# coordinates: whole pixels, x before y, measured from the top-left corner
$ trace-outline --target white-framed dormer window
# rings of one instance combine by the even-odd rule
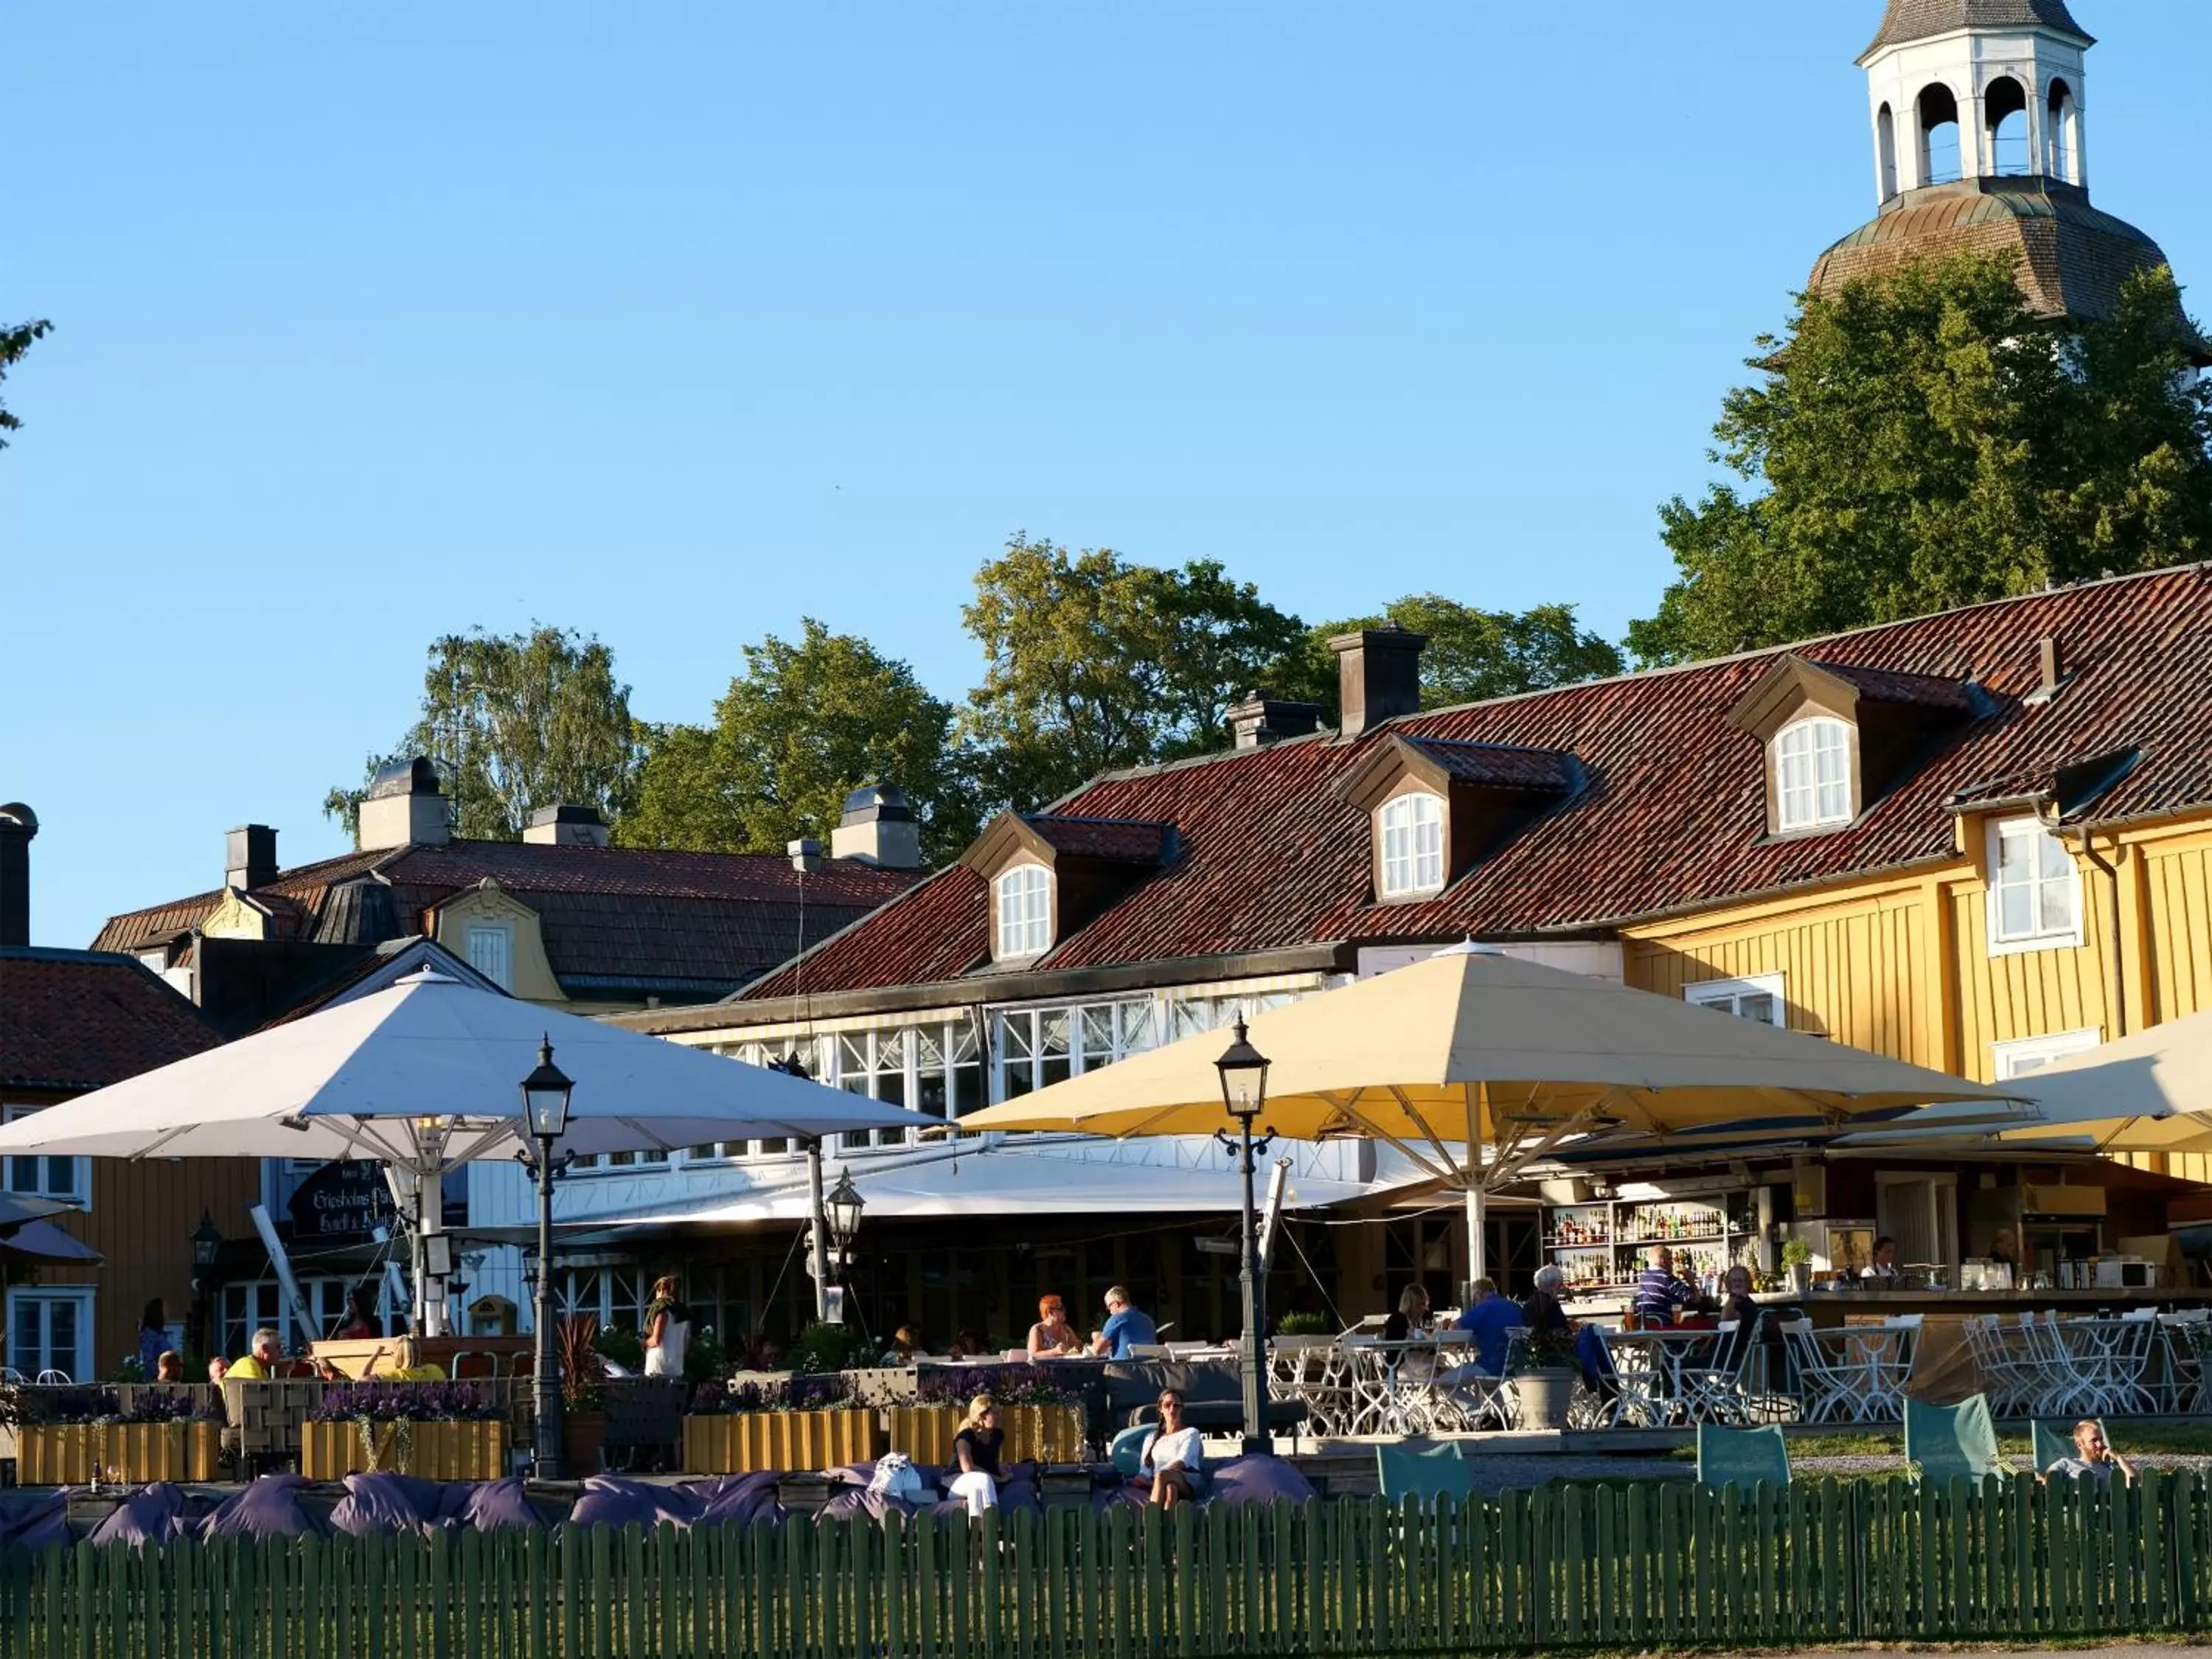
[[[1700,982],[1684,987],[1683,998],[1694,1006],[1709,1008],[1773,1026],[1782,1027],[1785,1023],[1784,976],[1778,973]]]
[[[1850,730],[1844,720],[1820,714],[1795,721],[1778,733],[1773,744],[1777,827],[1784,833],[1848,823],[1852,817],[1850,772]]]
[[[1003,872],[996,879],[997,957],[1003,960],[1039,955],[1051,944],[1050,909],[1051,875],[1042,866],[1024,863]]]
[[[1396,796],[1383,805],[1376,814],[1381,846],[1381,891],[1385,898],[1437,891],[1443,886],[1443,804],[1436,794],[1416,790]]]
[[[2041,819],[2031,817],[1996,822],[1990,826],[1989,947],[1992,955],[2079,945],[2083,942],[2081,885],[2078,867],[2064,844]]]
[[[1995,1080],[2002,1081],[2024,1077],[2044,1069],[2060,1060],[2099,1047],[2102,1040],[2102,1028],[2087,1028],[1991,1044]]]
[[[503,921],[471,922],[466,927],[465,943],[468,964],[504,990],[512,990],[514,942],[512,924]]]

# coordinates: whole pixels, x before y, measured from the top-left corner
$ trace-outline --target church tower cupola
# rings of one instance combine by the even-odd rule
[[[1911,191],[1966,180],[2028,178],[2087,189],[2083,58],[2094,40],[2074,20],[2064,0],[1889,0],[1881,30],[1857,61],[1868,71],[1878,197],[1886,204]]]

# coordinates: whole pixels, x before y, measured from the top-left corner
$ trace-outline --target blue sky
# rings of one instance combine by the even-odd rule
[[[1717,402],[1822,247],[1874,211],[1858,51],[1880,15],[1875,0],[1712,0],[1707,4],[1065,5],[125,7],[24,0],[0,24],[0,91],[12,155],[0,225],[0,319],[47,315],[58,325],[5,388],[26,428],[0,460],[0,607],[9,646],[0,796],[36,807],[33,938],[82,945],[107,913],[216,884],[227,826],[273,823],[286,865],[343,849],[317,803],[410,721],[427,640],[448,629],[559,623],[605,638],[647,718],[700,719],[738,665],[738,646],[814,616],[902,657],[951,697],[981,672],[957,616],[975,567],[1017,529],[1162,563],[1212,556],[1312,621],[1429,588],[1491,607],[1568,599],[1611,635],[1650,609],[1668,574],[1653,508],[1699,483]],[[2159,237],[2185,281],[2212,282],[2201,68],[2212,53],[2212,9],[2192,0],[2081,1],[2094,31],[2087,126],[2096,199]]]

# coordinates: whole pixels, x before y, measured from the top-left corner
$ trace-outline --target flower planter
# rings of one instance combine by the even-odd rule
[[[492,1480],[506,1474],[507,1424],[497,1420],[387,1421],[369,1423],[366,1444],[360,1421],[312,1421],[304,1425],[301,1462],[301,1473],[310,1480],[334,1481],[358,1473],[398,1474],[445,1480]]]
[[[1516,1427],[1524,1430],[1559,1430],[1566,1428],[1577,1376],[1572,1370],[1529,1370],[1513,1378],[1520,1413]]]
[[[1084,1412],[1079,1404],[1001,1406],[997,1411],[1005,1437],[1001,1457],[1004,1463],[1081,1462],[1085,1452]],[[953,1443],[966,1413],[963,1407],[945,1404],[890,1407],[890,1449],[902,1453],[917,1464],[943,1466],[953,1462]]]
[[[684,1468],[689,1474],[738,1474],[764,1471],[814,1471],[871,1460],[879,1455],[881,1437],[874,1410],[845,1407],[819,1410],[686,1415],[683,1424]]]
[[[18,1431],[17,1480],[24,1486],[80,1485],[112,1478],[131,1486],[161,1481],[206,1481],[216,1478],[219,1446],[218,1425],[204,1421],[25,1425]]]
[[[568,1409],[561,1415],[562,1455],[567,1477],[577,1480],[602,1470],[609,1419],[604,1411],[586,1412]]]

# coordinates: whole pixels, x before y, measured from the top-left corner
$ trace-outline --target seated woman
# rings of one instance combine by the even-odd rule
[[[1418,1283],[1408,1285],[1401,1293],[1396,1310],[1388,1316],[1383,1328],[1382,1340],[1389,1342],[1403,1342],[1425,1331],[1430,1314],[1430,1299],[1425,1288]]]
[[[1571,1328],[1572,1323],[1564,1311],[1561,1299],[1566,1285],[1565,1272],[1555,1264],[1547,1264],[1536,1271],[1532,1291],[1522,1304],[1522,1322],[1532,1334],[1540,1331]]]
[[[1030,1328],[1027,1340],[1027,1355],[1031,1361],[1075,1355],[1085,1351],[1081,1338],[1068,1322],[1065,1301],[1057,1294],[1048,1294],[1039,1299],[1039,1321]]]
[[[181,1358],[175,1351],[166,1349],[158,1355],[154,1381],[163,1383],[182,1383],[185,1380]]]
[[[880,1357],[879,1364],[885,1367],[902,1367],[912,1364],[919,1340],[915,1328],[908,1325],[900,1325],[896,1330],[892,1344]]]
[[[954,1459],[959,1471],[948,1484],[948,1493],[966,1502],[969,1516],[975,1518],[998,1505],[998,1483],[1001,1477],[1000,1456],[1004,1431],[999,1426],[994,1400],[989,1394],[979,1394],[972,1398],[963,1425],[954,1439]]]
[[[2073,1431],[2074,1454],[2052,1462],[2045,1474],[2109,1483],[2116,1470],[2126,1484],[2134,1484],[2135,1469],[2108,1445],[2101,1424],[2094,1419],[2077,1421]]]
[[[1719,1315],[1720,1322],[1735,1322],[1737,1328],[1717,1354],[1716,1362],[1718,1370],[1734,1371],[1749,1346],[1759,1338],[1763,1311],[1753,1297],[1753,1280],[1749,1268],[1740,1263],[1729,1267],[1723,1281],[1724,1295]]]
[[[1206,1494],[1207,1482],[1201,1438],[1197,1430],[1184,1424],[1184,1398],[1179,1390],[1167,1389],[1158,1399],[1160,1426],[1143,1444],[1139,1465],[1140,1474],[1151,1477],[1150,1503],[1171,1511],[1177,1503],[1201,1500]]]

